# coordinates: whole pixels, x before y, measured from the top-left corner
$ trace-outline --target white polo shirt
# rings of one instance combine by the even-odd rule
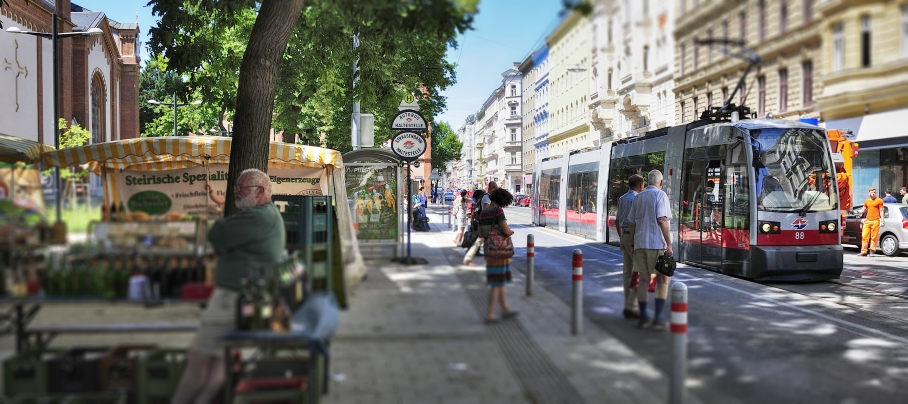
[[[628,219],[629,222],[635,225],[634,245],[635,249],[667,249],[666,243],[657,219],[663,216],[671,220],[672,215],[667,194],[653,185],[649,185],[641,192],[634,197]]]

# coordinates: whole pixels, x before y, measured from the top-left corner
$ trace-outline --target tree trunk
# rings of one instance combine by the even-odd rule
[[[238,83],[234,129],[231,147],[227,189],[232,191],[239,175],[245,169],[256,168],[266,172],[269,152],[269,135],[271,127],[277,78],[285,50],[304,6],[304,0],[263,0],[242,61]],[[227,192],[225,217],[236,212],[233,192]]]

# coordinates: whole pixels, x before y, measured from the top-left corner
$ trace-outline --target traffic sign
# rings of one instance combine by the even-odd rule
[[[412,94],[408,94],[401,102],[399,105],[399,110],[403,111],[404,110],[411,110],[418,111],[421,109]]]
[[[413,161],[419,158],[426,151],[427,147],[426,139],[421,135],[417,133],[408,131],[403,131],[394,136],[391,142],[391,150],[404,161]]]
[[[390,127],[391,130],[420,131],[424,131],[428,130],[428,126],[426,120],[418,111],[412,110],[402,110],[393,118]]]

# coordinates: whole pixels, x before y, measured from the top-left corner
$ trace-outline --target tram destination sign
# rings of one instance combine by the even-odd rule
[[[419,131],[424,131],[428,130],[427,120],[416,110],[402,110],[393,118],[390,127],[391,130]]]
[[[427,146],[426,139],[421,135],[417,133],[408,131],[404,131],[395,135],[391,142],[391,148],[393,152],[403,160],[410,162],[415,160],[425,153]]]

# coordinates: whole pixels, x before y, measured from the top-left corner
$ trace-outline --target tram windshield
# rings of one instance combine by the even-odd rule
[[[810,212],[821,212],[837,209],[837,199],[835,174],[828,148],[828,142],[824,133],[818,130],[799,128],[765,128],[750,131],[755,147],[755,154],[759,152],[764,168],[755,168],[757,201],[759,210],[777,212],[797,212],[803,214]]]

